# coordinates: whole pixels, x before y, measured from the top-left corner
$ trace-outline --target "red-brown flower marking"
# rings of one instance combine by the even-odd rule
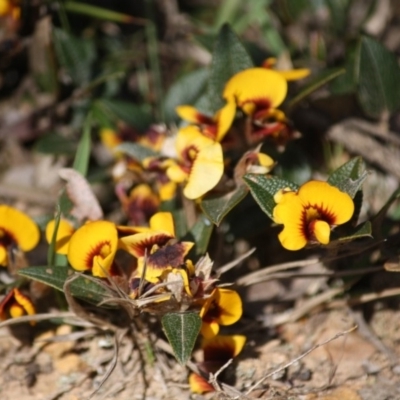
[[[354,203],[350,196],[346,193],[342,192],[337,188],[325,182],[317,181],[310,181],[301,186],[298,192],[288,191],[279,191],[275,196],[276,205],[273,212],[273,216],[276,223],[283,224],[284,228],[279,235],[279,239],[283,247],[289,250],[298,250],[304,247],[308,243],[313,243],[328,244],[330,240],[330,235],[331,229],[337,225],[343,224],[351,219],[354,211]]]

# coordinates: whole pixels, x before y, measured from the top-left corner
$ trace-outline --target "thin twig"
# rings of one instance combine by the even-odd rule
[[[76,314],[72,312],[56,312],[52,313],[48,313],[31,315],[27,315],[16,318],[9,319],[0,323],[0,328],[11,325],[13,325],[26,322],[37,321],[42,321],[52,319],[59,319],[76,317]]]
[[[255,247],[239,257],[233,261],[224,265],[217,269],[216,273],[219,276],[228,271],[237,265],[241,262],[246,258],[250,256],[256,249]]]
[[[322,342],[315,345],[301,355],[275,370],[265,376],[258,381],[252,386],[248,390],[245,395],[249,394],[254,390],[260,385],[268,378],[284,370],[299,361],[318,348],[327,344],[330,342],[350,333],[357,329],[357,324],[348,330],[343,331],[328,339]]]
[[[106,372],[102,378],[99,384],[99,385],[94,392],[92,392],[88,399],[89,400],[98,392],[110,376],[114,370],[117,364],[119,352],[119,343],[123,338],[127,332],[128,328],[123,330],[115,332],[114,339],[114,352],[113,357]]]
[[[259,281],[265,277],[270,275],[273,273],[282,271],[287,270],[293,268],[299,268],[319,263],[322,259],[316,258],[306,260],[299,260],[275,265],[266,267],[262,269],[251,273],[244,276],[237,280],[236,284],[247,286],[249,281],[253,282],[255,281]]]
[[[221,391],[221,388],[218,382],[217,381],[218,376],[233,362],[233,358],[231,358],[214,374],[210,373],[209,377],[209,381],[216,391]]]

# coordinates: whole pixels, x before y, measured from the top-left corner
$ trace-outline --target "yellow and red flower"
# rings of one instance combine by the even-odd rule
[[[26,315],[34,315],[36,312],[35,307],[30,299],[26,295],[22,294],[20,290],[16,288],[14,288],[4,297],[0,304],[0,320],[6,320],[10,318],[17,318]],[[30,323],[34,326],[34,320]]]
[[[208,116],[200,112],[194,107],[187,105],[178,106],[176,109],[177,114],[183,119],[191,123],[199,126],[202,134],[211,139],[218,142],[221,142],[231,126],[235,116],[236,108],[235,101],[230,98],[226,105],[216,112],[213,117]]]
[[[137,232],[136,234],[124,236],[120,238],[120,247],[138,259],[137,277],[141,277],[145,269],[145,280],[154,283],[158,282],[161,275],[168,271],[172,271],[175,268],[179,268],[185,264],[185,257],[193,246],[192,242],[175,242],[175,229],[172,214],[168,212],[159,212],[150,218],[150,227],[139,227],[135,228]]]
[[[352,198],[346,193],[342,192],[337,188],[326,182],[318,181],[309,181],[301,186],[298,192],[282,190],[277,193],[274,198],[277,204],[273,211],[274,222],[285,225],[282,231],[279,235],[279,239],[283,247],[289,250],[299,250],[306,246],[307,243],[318,243],[326,245],[330,240],[331,229],[337,225],[344,224],[350,220],[354,211],[354,204]]]
[[[17,246],[21,250],[25,252],[32,250],[38,244],[40,237],[40,232],[38,227],[34,221],[28,216],[22,212],[12,207],[5,205],[0,205],[0,266],[7,266],[9,262],[8,253],[13,246]]]
[[[60,219],[56,236],[55,248],[55,252],[61,254],[67,254],[68,252],[69,242],[71,237],[75,231],[75,227],[69,221],[64,219]],[[51,243],[53,237],[55,226],[55,220],[50,220],[47,225],[45,232],[46,239],[49,244]]]
[[[176,140],[177,162],[171,160],[166,172],[171,181],[178,183],[185,183],[183,194],[189,199],[196,199],[204,195],[216,186],[222,177],[224,168],[222,147],[219,143],[206,137],[202,134],[197,126],[190,125],[179,130]]]
[[[210,373],[215,373],[231,359],[237,356],[242,350],[246,341],[246,337],[242,335],[234,335],[230,336],[218,335],[210,339],[202,339],[201,348],[203,352],[203,361],[199,363],[199,368],[206,376]],[[192,392],[202,394],[202,393],[211,392],[215,390],[206,379],[196,373],[192,373],[189,377],[189,385]]]
[[[271,57],[269,58],[268,58],[263,62],[262,67],[268,69],[272,69],[283,76],[285,80],[290,81],[292,81],[302,79],[306,77],[310,74],[310,70],[308,69],[303,68],[297,69],[287,69],[289,70],[275,69],[275,67],[277,62],[276,58]]]
[[[132,225],[142,225],[146,224],[151,216],[157,211],[160,204],[160,198],[147,183],[141,183],[130,190],[129,195],[126,194],[125,189],[122,185],[116,185],[116,193],[122,205],[122,207],[128,217],[129,221]]]
[[[106,277],[115,273],[114,257],[118,248],[118,232],[115,224],[107,221],[96,221],[89,222],[82,226],[74,233],[70,239],[68,250],[68,258],[69,262],[73,268],[79,271],[91,271],[93,276]]]
[[[0,17],[5,17],[9,16],[14,20],[18,20],[20,19],[21,11],[20,2],[17,0],[0,0]]]
[[[250,68],[235,74],[227,83],[223,92],[223,97],[229,102],[233,100],[237,103],[235,104],[242,109],[244,113],[255,119],[261,119],[268,115],[271,109],[274,109],[280,105],[286,97],[287,91],[287,82],[282,75],[275,71],[263,68]]]
[[[219,325],[230,325],[238,321],[242,314],[242,302],[239,294],[235,291],[228,289],[216,287],[211,293],[202,306],[199,314],[202,320],[201,334],[206,338],[211,338],[217,335],[219,331]]]

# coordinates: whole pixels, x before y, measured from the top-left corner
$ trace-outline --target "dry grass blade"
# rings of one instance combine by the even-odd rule
[[[123,329],[125,330],[118,331],[115,333],[114,338],[114,352],[113,357],[110,363],[108,368],[100,382],[98,388],[89,396],[88,400],[92,399],[94,395],[98,392],[110,376],[114,370],[116,366],[118,361],[119,349],[119,343],[127,333],[128,329]]]
[[[301,260],[290,262],[269,266],[257,271],[248,274],[238,279],[236,283],[239,285],[246,286],[263,281],[265,277],[267,277],[274,273],[294,268],[299,268],[315,264],[321,261],[319,258],[314,258],[307,260]]]
[[[7,326],[19,324],[21,323],[35,321],[35,322],[39,321],[43,321],[51,319],[58,319],[71,318],[76,317],[76,314],[72,312],[55,312],[53,313],[48,313],[31,315],[27,315],[16,318],[9,319],[0,323],[0,328]]]
[[[256,249],[257,248],[252,248],[247,252],[239,257],[233,261],[224,265],[217,269],[216,273],[219,276],[233,268],[241,262],[252,254],[253,254]]]
[[[72,295],[69,288],[70,284],[80,276],[79,274],[75,274],[69,278],[64,282],[63,290],[68,304],[72,310],[78,317],[88,321],[99,327],[103,329],[109,329],[113,331],[117,331],[117,327],[112,324],[108,321],[92,314],[86,311],[75,299]]]
[[[267,379],[276,374],[284,370],[290,366],[296,363],[318,348],[327,344],[339,338],[352,332],[357,329],[357,324],[351,328],[345,331],[343,331],[328,339],[311,347],[311,348],[301,355],[287,363],[281,367],[273,371],[262,378],[249,388],[245,395],[249,395],[253,391]]]

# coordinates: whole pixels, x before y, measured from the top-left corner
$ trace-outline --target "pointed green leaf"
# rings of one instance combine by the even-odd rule
[[[60,291],[63,291],[64,283],[74,272],[73,270],[67,267],[55,266],[56,267],[40,266],[34,266],[19,270],[18,273],[23,276],[46,284]],[[107,295],[106,289],[100,284],[98,284],[82,276],[80,276],[70,284],[71,295],[83,299],[93,304],[97,304],[102,301]]]
[[[361,188],[362,184],[367,177],[367,173],[365,169],[365,164],[360,156],[352,159],[342,166],[340,167],[331,174],[328,179],[327,182],[336,187],[350,196],[354,198],[357,192]]]
[[[90,82],[92,74],[92,67],[95,60],[95,50],[93,41],[88,39],[76,37],[59,28],[54,28],[53,33],[54,45],[58,61],[65,69],[76,86],[82,86]]]
[[[337,69],[333,69],[327,70],[322,72],[316,76],[306,85],[300,90],[296,96],[292,98],[292,100],[288,104],[288,109],[295,107],[299,102],[324,85],[330,82],[337,77],[345,73],[347,71],[341,67]]]
[[[64,5],[65,10],[71,12],[89,16],[95,18],[102,19],[119,23],[132,23],[138,19],[127,14],[120,13],[115,11],[100,7],[80,2],[72,1],[67,1]]]
[[[274,199],[274,195],[281,189],[289,188],[294,191],[298,191],[299,186],[289,181],[273,176],[268,176],[268,177],[256,174],[246,174],[243,178],[249,188],[252,195],[263,211],[273,220],[273,210],[276,205]]]
[[[150,112],[150,108],[146,106],[140,106],[130,102],[113,99],[103,98],[96,101],[93,106],[96,110],[96,115],[103,112],[105,115],[103,119],[107,118],[109,121],[118,122],[116,121],[121,120],[140,131],[146,130],[152,122],[152,118]]]
[[[189,360],[201,327],[202,321],[199,315],[194,312],[187,312],[183,313],[170,313],[163,316],[162,321],[163,328],[169,342],[174,352],[176,358],[181,365],[185,365],[188,360]]]
[[[138,143],[124,142],[115,147],[114,151],[121,152],[127,155],[140,162],[149,157],[154,157],[158,155],[158,153],[149,148],[139,144]]]
[[[76,142],[72,140],[60,135],[55,132],[50,132],[37,140],[34,146],[35,151],[46,154],[59,155],[74,155],[77,149]]]
[[[361,40],[358,59],[358,85],[359,83],[358,97],[363,110],[371,117],[379,118],[385,112],[392,112],[400,108],[400,70],[396,55],[387,50],[382,44],[375,40],[364,36]]]
[[[79,172],[84,176],[87,176],[89,166],[89,162],[91,149],[91,139],[92,117],[90,112],[86,117],[83,128],[83,133],[79,142],[78,147],[74,161],[73,166],[74,169]]]
[[[235,190],[224,195],[219,197],[211,197],[213,196],[203,198],[200,204],[202,210],[206,215],[214,224],[218,226],[222,220],[238,203],[244,199],[248,192],[248,188],[244,185],[240,185]]]
[[[206,84],[209,73],[207,69],[199,69],[185,75],[176,81],[169,89],[165,97],[164,104],[165,115],[167,122],[176,121],[179,119],[176,113],[175,108],[180,105],[193,105],[205,89]]]
[[[235,74],[245,69],[253,67],[253,63],[249,55],[237,36],[232,30],[229,25],[225,24],[220,31],[214,48],[207,93],[214,113],[215,112],[224,105],[222,94],[226,82]]]
[[[210,220],[206,216],[201,214],[194,225],[190,230],[183,239],[192,241],[196,243],[195,250],[195,255],[203,255],[207,250],[211,236],[214,226]]]
[[[372,226],[370,221],[366,221],[366,222],[360,225],[355,228],[354,232],[347,235],[338,239],[340,241],[351,241],[360,238],[368,237],[372,237]]]

